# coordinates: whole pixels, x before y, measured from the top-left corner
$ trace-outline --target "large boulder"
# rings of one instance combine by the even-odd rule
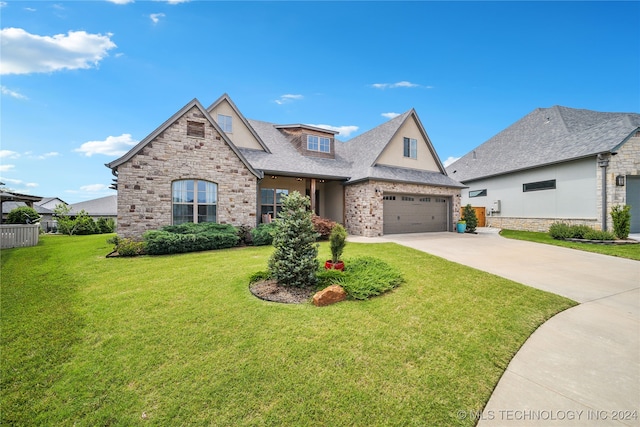
[[[337,285],[332,285],[316,293],[313,297],[313,304],[318,307],[325,306],[339,302],[345,300],[347,296],[346,292],[341,286]]]

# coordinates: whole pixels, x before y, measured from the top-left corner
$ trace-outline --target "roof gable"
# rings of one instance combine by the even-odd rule
[[[450,176],[461,182],[477,179],[593,156],[599,153],[614,151],[640,127],[640,114],[632,113],[606,113],[556,106],[549,108],[538,108],[494,136],[447,167]]]
[[[193,108],[197,108],[202,114],[203,118],[205,118],[221,137],[221,140],[225,142],[252,173],[258,178],[262,178],[262,174],[258,171],[249,163],[245,157],[222,130],[216,122],[198,100],[195,98],[187,104],[145,138],[141,141],[124,155],[112,162],[105,165],[116,172],[117,167],[128,161],[132,158],[148,144],[157,138],[163,132]]]
[[[211,116],[215,118],[217,114],[223,114],[232,117],[233,127],[231,133],[227,134],[230,140],[238,147],[261,150],[269,152],[269,149],[228,95],[226,93],[213,103],[207,109]]]

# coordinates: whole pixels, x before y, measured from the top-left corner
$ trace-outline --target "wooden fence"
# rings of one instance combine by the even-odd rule
[[[18,247],[34,246],[38,244],[40,227],[38,224],[8,224],[6,225],[0,225],[0,248],[3,249]]]

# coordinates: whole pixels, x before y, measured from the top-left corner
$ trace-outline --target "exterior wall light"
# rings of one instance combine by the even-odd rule
[[[620,175],[616,176],[616,186],[620,186],[621,187],[625,185],[625,176],[623,175]]]

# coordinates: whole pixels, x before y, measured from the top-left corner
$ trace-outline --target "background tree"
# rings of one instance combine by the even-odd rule
[[[313,286],[317,283],[316,273],[318,266],[317,258],[319,245],[316,241],[318,236],[314,229],[309,209],[310,205],[310,199],[295,191],[289,195],[284,197],[282,203],[283,208],[275,222],[275,229],[273,244],[275,249],[268,263],[271,274],[281,285],[298,287]]]
[[[475,232],[478,222],[477,216],[474,208],[468,203],[463,209],[462,215],[461,219],[466,222],[466,232],[469,233]]]
[[[20,206],[22,207],[17,207],[10,211],[7,216],[7,223],[14,224],[32,224],[37,222],[40,218],[40,216],[34,208],[26,206]]]

